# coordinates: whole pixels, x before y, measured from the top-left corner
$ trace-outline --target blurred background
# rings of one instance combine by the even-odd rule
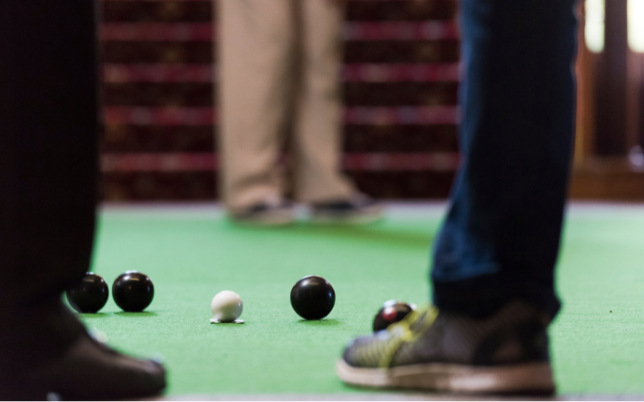
[[[102,198],[107,201],[204,201],[217,199],[217,115],[214,49],[217,45],[216,8],[212,0],[102,0],[101,34],[104,75],[103,93],[105,126],[102,147]],[[458,164],[457,107],[459,43],[456,19],[458,0],[348,0],[346,13],[343,82],[345,110],[343,168],[365,194],[384,199],[446,199]],[[579,6],[580,23],[578,73],[578,124],[571,196],[576,199],[644,201],[644,65],[644,0],[583,0]]]

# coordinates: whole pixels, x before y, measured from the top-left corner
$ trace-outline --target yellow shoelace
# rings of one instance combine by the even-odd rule
[[[410,343],[415,341],[429,329],[438,315],[439,310],[435,306],[427,305],[416,311],[413,311],[409,314],[400,322],[389,327],[389,331],[394,339],[387,347],[381,358],[379,365],[382,368],[389,368],[397,351],[405,343]],[[415,324],[420,320],[420,325],[412,330],[411,326]]]

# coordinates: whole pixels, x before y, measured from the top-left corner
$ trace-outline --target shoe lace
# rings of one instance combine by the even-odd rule
[[[379,367],[384,368],[389,368],[393,360],[396,353],[403,344],[415,342],[421,336],[430,328],[435,321],[439,312],[438,308],[432,305],[426,305],[417,310],[410,313],[402,320],[398,323],[390,326],[387,330],[392,336],[393,341],[388,344],[383,353],[379,363]]]

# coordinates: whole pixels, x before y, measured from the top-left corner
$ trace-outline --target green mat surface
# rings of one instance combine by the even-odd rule
[[[334,364],[348,338],[369,332],[373,315],[384,301],[393,298],[422,304],[429,296],[427,277],[430,245],[440,225],[443,207],[394,207],[385,223],[362,228],[317,226],[305,223],[283,229],[259,229],[239,227],[227,222],[214,206],[162,208],[105,208],[101,214],[93,269],[110,283],[125,270],[138,270],[150,275],[156,287],[155,299],[146,313],[121,313],[111,299],[100,313],[81,316],[93,330],[104,333],[112,347],[141,356],[162,353],[169,371],[169,395],[300,394],[332,395],[368,392],[345,387],[334,375]],[[644,206],[574,206],[569,214],[558,272],[558,287],[565,306],[551,329],[553,358],[560,394],[644,395]],[[333,284],[337,295],[336,307],[326,319],[316,322],[303,321],[292,311],[289,300],[290,289],[299,278],[312,274],[324,276]],[[210,301],[220,290],[234,290],[244,299],[243,325],[210,325]]]

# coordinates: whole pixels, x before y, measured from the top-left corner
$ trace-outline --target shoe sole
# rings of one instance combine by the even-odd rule
[[[479,393],[501,393],[505,394],[524,393],[553,394],[555,389],[550,363],[530,363],[499,367],[481,367],[439,363],[413,365],[396,367],[388,369],[355,368],[349,365],[342,359],[336,363],[336,373],[342,381],[351,384],[368,387],[379,387],[421,389],[434,391],[470,394]]]
[[[356,225],[360,225],[378,222],[384,218],[384,211],[382,207],[378,207],[376,208],[367,210],[357,213],[353,213],[345,215],[341,215],[312,213],[309,218],[311,223],[322,224],[335,224]]]

